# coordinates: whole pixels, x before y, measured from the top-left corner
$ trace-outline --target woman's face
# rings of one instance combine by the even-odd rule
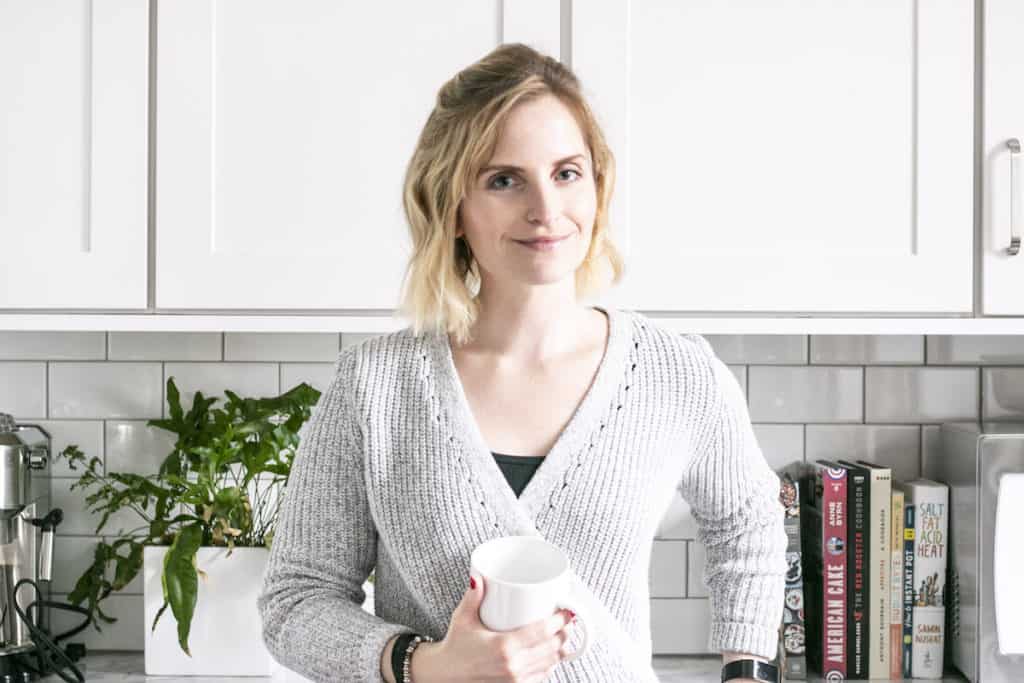
[[[473,181],[459,208],[459,225],[456,234],[465,236],[480,270],[483,288],[490,282],[529,284],[549,284],[573,277],[589,249],[596,212],[596,189],[589,152],[573,114],[556,97],[548,95],[517,106],[509,115],[502,130],[493,156]],[[546,248],[533,248],[523,242],[540,237],[562,239]]]

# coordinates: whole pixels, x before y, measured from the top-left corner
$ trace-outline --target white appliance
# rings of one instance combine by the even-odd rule
[[[942,456],[926,463],[924,477],[948,483],[950,488],[948,556],[949,568],[947,604],[947,658],[973,683],[1000,683],[1024,680],[1024,505],[1024,422],[958,422],[940,425]]]

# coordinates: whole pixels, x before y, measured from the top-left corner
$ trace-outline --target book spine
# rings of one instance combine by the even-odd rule
[[[869,641],[871,657],[869,667],[869,677],[873,679],[886,679],[889,674],[890,591],[891,557],[890,551],[891,523],[891,475],[889,469],[872,468],[870,472],[871,480],[870,500],[871,504],[870,537],[870,588],[868,594],[869,623],[871,628]]]
[[[801,505],[801,514],[803,531],[801,539],[802,549],[802,572],[805,589],[804,593],[805,633],[806,637],[805,648],[807,666],[817,672],[824,672],[823,650],[824,644],[823,601],[823,566],[821,552],[822,546],[823,518],[820,510],[812,505],[805,496]]]
[[[914,500],[916,509],[915,534],[913,632],[913,651],[912,674],[913,678],[937,679],[942,677],[944,657],[945,613],[945,596],[948,512],[948,488],[943,484],[926,484],[915,487]]]
[[[824,472],[826,478],[823,489],[824,514],[823,518],[824,532],[822,553],[824,574],[823,583],[824,636],[823,677],[828,681],[846,680],[848,667],[846,642],[847,584],[847,470],[829,467]]]
[[[893,489],[891,498],[892,512],[891,556],[892,560],[890,601],[890,680],[899,680],[902,676],[902,633],[903,549],[904,523],[904,495],[902,491]]]
[[[801,571],[802,561],[801,519],[800,512],[801,502],[797,485],[789,474],[784,474],[781,479],[780,501],[784,507],[785,517],[784,525],[787,536],[787,570],[784,603],[783,623],[781,627],[779,654],[782,661],[780,668],[786,680],[801,680],[807,678],[805,615],[805,596],[803,575]]]
[[[904,523],[905,527],[903,544],[904,550],[903,558],[904,564],[903,572],[904,588],[903,594],[902,657],[902,678],[907,679],[912,679],[914,581],[915,523],[915,506],[909,496],[904,502]]]
[[[848,552],[847,573],[850,582],[847,612],[847,655],[849,666],[848,679],[866,680],[868,676],[868,613],[866,609],[867,592],[868,546],[868,489],[869,483],[866,476],[856,470],[848,469],[848,489],[850,493],[848,500],[849,518],[847,545]]]

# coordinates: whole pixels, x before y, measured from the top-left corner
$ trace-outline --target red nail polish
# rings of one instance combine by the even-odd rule
[[[476,584],[475,580],[471,575],[470,580],[470,588],[473,590],[477,589],[476,588]]]
[[[574,611],[570,610],[568,610],[568,613],[570,617],[570,620],[575,620],[576,616]]]

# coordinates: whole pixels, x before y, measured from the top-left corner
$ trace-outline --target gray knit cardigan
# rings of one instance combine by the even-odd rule
[[[710,597],[709,651],[732,650],[774,658],[783,606],[786,540],[778,477],[766,462],[753,433],[745,399],[737,380],[700,335],[669,331],[637,311],[599,307],[610,319],[610,338],[594,381],[568,424],[518,499],[477,428],[455,367],[446,333],[413,334],[410,328],[369,339],[340,351],[332,380],[304,427],[285,493],[258,602],[265,644],[278,663],[315,681],[380,682],[380,656],[390,637],[410,630],[443,639],[452,613],[468,588],[470,552],[480,543],[502,535],[538,534],[567,552],[575,576],[574,591],[589,609],[595,634],[588,652],[575,661],[557,664],[549,681],[657,682],[651,663],[649,568],[653,539],[673,497],[682,496],[690,505],[706,555],[705,581]],[[363,610],[363,584],[375,567],[375,615]]]

